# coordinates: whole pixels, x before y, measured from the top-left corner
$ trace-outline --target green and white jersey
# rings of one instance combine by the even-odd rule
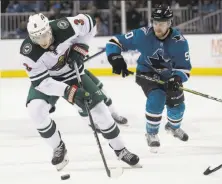
[[[90,38],[95,37],[96,31],[95,20],[87,14],[80,14],[74,17],[66,17],[56,20],[50,22],[54,39],[53,43],[48,49],[44,49],[38,45],[32,42],[28,36],[23,42],[20,49],[21,61],[32,83],[35,87],[39,86],[45,79],[51,78],[57,81],[65,82],[70,80],[76,78],[75,73],[69,66],[66,62],[68,55],[68,51],[70,47],[75,43],[83,43],[87,44]],[[79,66],[80,73],[83,71],[84,67],[83,65]],[[45,94],[44,90],[39,90]]]

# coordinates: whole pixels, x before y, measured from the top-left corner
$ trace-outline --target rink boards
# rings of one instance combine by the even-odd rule
[[[190,50],[190,55],[193,68],[191,72],[192,75],[222,75],[222,35],[219,34],[209,35],[185,35],[185,37],[188,41]],[[0,75],[2,78],[15,77],[27,77],[26,73],[23,68],[19,59],[19,52],[20,46],[23,40],[1,40],[0,44],[1,52],[0,71]],[[90,69],[95,75],[100,76],[112,75],[110,64],[108,63],[105,52],[104,53],[90,60],[86,63],[86,67]],[[98,52],[105,47],[106,44],[111,37],[96,37],[89,43],[90,47],[89,55],[92,55]],[[139,53],[135,51],[131,51],[123,54],[125,59],[128,64],[128,67],[133,71],[135,71],[136,63]]]

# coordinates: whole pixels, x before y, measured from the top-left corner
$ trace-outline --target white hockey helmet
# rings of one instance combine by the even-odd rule
[[[46,49],[51,45],[53,41],[53,37],[51,27],[50,27],[48,18],[46,17],[41,13],[37,14],[35,14],[30,16],[29,19],[27,26],[27,28],[29,35],[30,39],[35,43],[38,44],[45,49]]]

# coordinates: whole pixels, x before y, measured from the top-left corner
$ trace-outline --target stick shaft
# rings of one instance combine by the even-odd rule
[[[84,103],[85,104],[86,110],[88,114],[90,123],[93,129],[93,132],[98,146],[101,157],[108,177],[111,177],[110,169],[108,167],[104,154],[99,138],[97,133],[96,130],[92,116],[87,102],[85,100]],[[83,89],[83,85],[80,75],[77,64],[76,63],[75,61],[74,65],[77,77],[78,82]]]
[[[222,99],[221,99],[214,97],[211,96],[203,93],[200,93],[200,92],[189,89],[188,88],[180,87],[179,89],[193,94],[204,97],[208,99],[214,100],[215,101],[222,102]],[[161,85],[165,84],[165,82],[157,79],[155,79],[151,77],[143,75],[135,75],[138,77],[151,81],[155,82],[159,84],[163,84]]]

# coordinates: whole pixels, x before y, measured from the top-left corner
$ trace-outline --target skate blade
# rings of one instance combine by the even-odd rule
[[[123,174],[124,170],[122,167],[115,167],[117,168],[110,169],[110,172],[109,177],[112,178],[117,178],[121,176]]]
[[[171,130],[167,129],[166,130],[167,134],[173,135],[174,137],[174,134]]]
[[[61,172],[69,162],[69,160],[66,154],[64,158],[64,159],[61,163],[56,165],[56,167],[57,171]]]
[[[143,166],[139,163],[135,164],[137,165],[130,165],[130,167],[126,167],[123,169],[136,169],[143,168]]]
[[[153,153],[158,153],[159,149],[159,147],[150,147],[150,152]]]
[[[131,169],[142,168],[142,165],[138,163],[135,165],[131,165],[127,164],[131,167],[124,167],[118,166],[120,167],[110,168],[109,170],[110,172],[109,177],[113,178],[117,178],[121,176],[123,173],[125,168],[126,169]],[[119,158],[118,160],[121,162],[121,161]]]
[[[168,134],[173,135],[171,136],[177,137],[173,131],[174,130],[169,129],[165,129],[167,133]]]
[[[111,168],[110,171],[110,176],[108,177],[113,178],[117,178],[121,176],[123,174],[125,169],[129,169],[127,170],[134,169],[138,169],[144,167],[142,165],[138,163],[139,164],[137,164],[133,166],[127,167],[121,167]]]
[[[128,127],[130,125],[128,123],[122,124],[116,123],[117,125],[125,127]]]
[[[143,168],[143,166],[139,163],[138,163],[135,165],[130,167],[135,168]]]
[[[182,140],[177,136],[170,130],[166,130],[167,134],[168,134],[174,137],[175,138],[180,139],[178,140]]]

